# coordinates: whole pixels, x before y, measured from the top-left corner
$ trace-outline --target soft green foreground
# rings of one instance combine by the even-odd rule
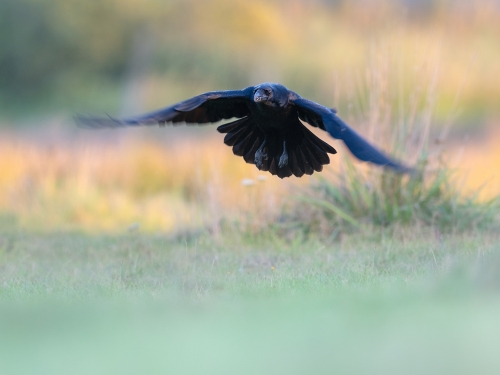
[[[13,231],[0,234],[0,374],[375,374],[499,374],[500,369],[500,243],[497,236],[479,234],[440,236],[431,230],[420,230],[416,233],[389,232],[365,237],[351,236],[329,245],[312,241],[289,243],[273,238],[246,241],[236,238],[217,241],[207,237],[184,240],[151,235],[91,236],[76,234],[35,235]]]

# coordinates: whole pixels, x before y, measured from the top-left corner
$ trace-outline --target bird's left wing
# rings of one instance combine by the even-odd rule
[[[336,111],[309,100],[303,98],[294,93],[290,97],[290,102],[295,105],[299,118],[313,126],[318,127],[326,131],[333,137],[337,139],[342,139],[353,155],[362,161],[366,161],[383,166],[387,166],[400,173],[411,173],[413,169],[405,166],[393,160],[368,142],[344,122],[341,118],[337,116]]]
[[[108,128],[130,126],[153,125],[158,125],[162,126],[168,123],[195,123],[200,124],[217,122],[224,119],[245,117],[250,114],[247,105],[251,100],[251,95],[253,91],[253,87],[248,87],[242,90],[220,91],[208,92],[194,97],[168,107],[142,115],[121,119],[109,117],[76,116],[75,119],[79,125],[92,128]]]

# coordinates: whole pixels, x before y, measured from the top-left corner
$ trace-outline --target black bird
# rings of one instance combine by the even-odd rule
[[[201,124],[217,122],[225,119],[238,118],[238,120],[219,126],[217,130],[225,134],[224,143],[232,148],[235,155],[242,156],[247,163],[255,164],[259,170],[266,171],[281,178],[293,175],[299,177],[321,171],[324,165],[329,164],[330,160],[328,154],[336,154],[336,150],[311,132],[300,120],[326,131],[335,139],[342,139],[351,152],[359,159],[391,168],[399,173],[407,173],[413,171],[389,158],[365,140],[336,115],[336,111],[301,97],[281,84],[271,83],[265,83],[240,90],[220,91],[208,92],[157,111],[134,117],[124,119],[77,116],[76,120],[82,126],[94,128],[108,128],[128,126],[153,125],[163,126],[167,123],[196,123]]]

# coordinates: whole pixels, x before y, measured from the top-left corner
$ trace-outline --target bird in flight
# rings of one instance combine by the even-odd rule
[[[394,161],[369,143],[337,116],[336,111],[304,98],[280,84],[272,83],[265,83],[239,90],[217,91],[207,92],[168,107],[142,115],[123,119],[100,117],[77,116],[76,120],[81,126],[93,128],[110,128],[131,126],[152,125],[164,126],[169,123],[203,124],[236,118],[237,120],[221,125],[216,129],[221,133],[225,133],[224,143],[232,148],[235,155],[243,157],[245,162],[256,165],[259,170],[266,171],[281,178],[293,176],[300,177],[322,171],[323,165],[330,164],[329,154],[337,154],[336,150],[311,132],[301,121],[328,132],[332,137],[343,141],[354,156],[361,160],[388,167],[399,173],[410,173],[412,169]]]

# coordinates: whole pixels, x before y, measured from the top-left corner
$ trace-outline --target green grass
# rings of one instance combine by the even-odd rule
[[[417,233],[402,229],[388,229],[349,236],[327,245],[313,240],[284,240],[271,234],[248,241],[239,236],[170,238],[160,235],[91,236],[74,233],[36,234],[24,233],[12,228],[0,233],[0,374],[135,374],[139,373],[212,374],[328,374],[337,373],[410,374],[433,373],[445,374],[496,373],[500,367],[497,349],[500,344],[500,243],[497,235],[472,233],[451,236],[424,229]]]
[[[450,171],[443,168],[434,173],[425,174],[420,171],[411,176],[377,171],[365,175],[353,167],[351,163],[346,163],[348,168],[344,173],[337,173],[333,182],[320,176],[303,194],[298,196],[298,204],[292,206],[287,218],[305,233],[323,233],[325,237],[333,238],[341,232],[368,226],[383,227],[399,225],[414,227],[432,227],[441,232],[461,232],[465,230],[490,230],[498,227],[499,197],[485,201],[478,200],[479,193],[466,195],[458,189]]]

